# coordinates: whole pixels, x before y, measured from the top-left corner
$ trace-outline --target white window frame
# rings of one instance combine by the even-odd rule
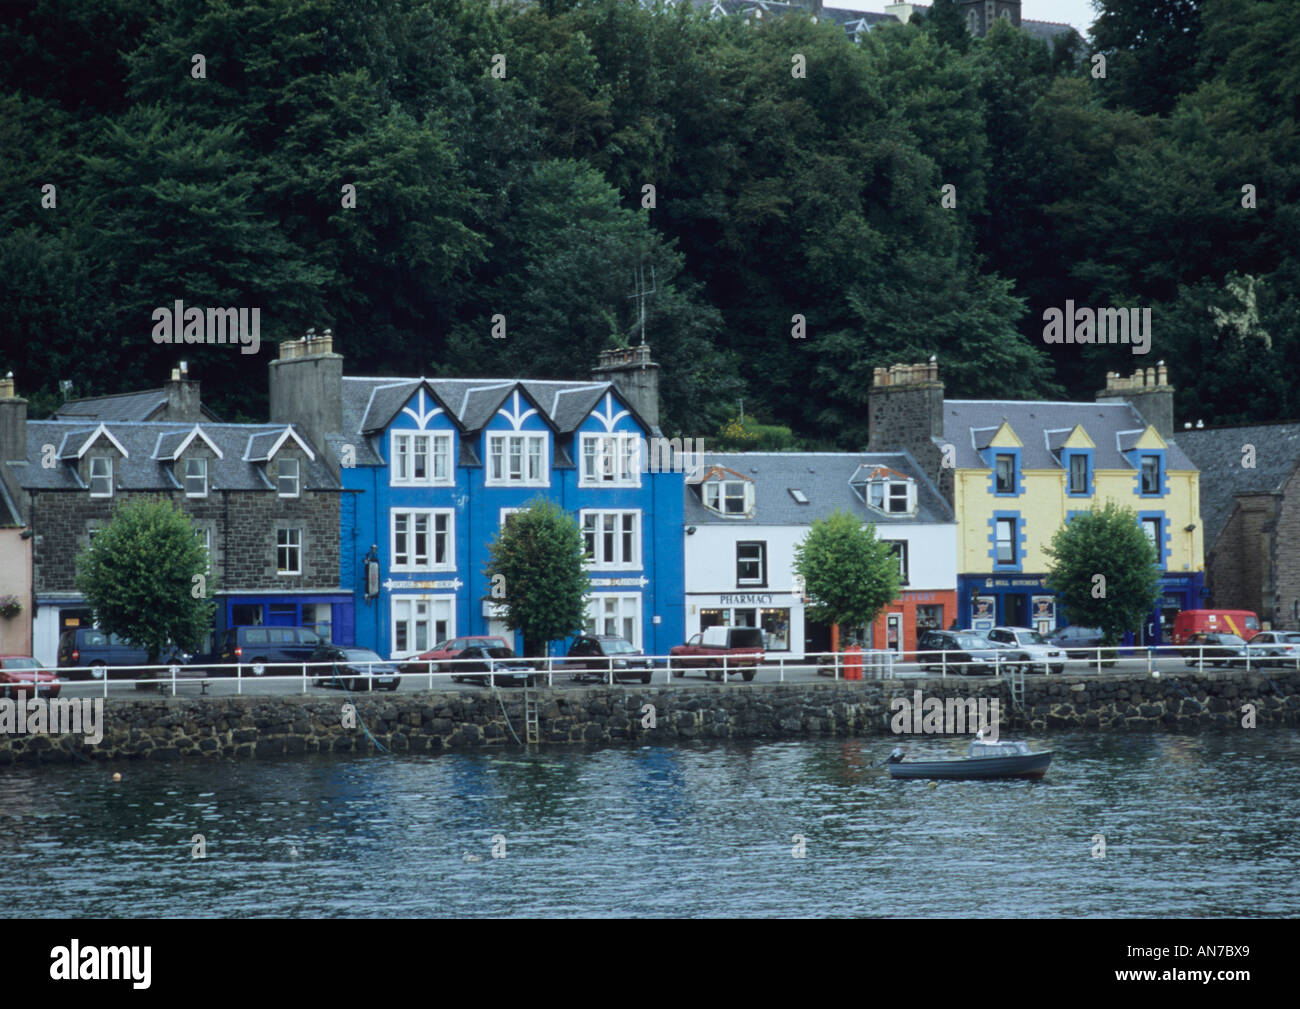
[[[631,432],[610,433],[584,433],[580,435],[580,486],[593,487],[641,487],[640,471],[641,439],[639,434]]]
[[[549,486],[549,465],[546,434],[537,432],[502,432],[487,434],[486,486]],[[519,446],[520,474],[518,479],[512,477],[510,460],[517,454],[512,451],[517,441]],[[530,476],[531,463],[536,460],[536,474]],[[499,469],[501,475],[494,475],[494,469]]]
[[[390,508],[390,570],[407,572],[446,571],[455,570],[455,509]],[[425,519],[426,552],[427,558],[422,564],[415,545],[416,527],[418,518]],[[435,559],[437,555],[438,522],[440,518],[445,519],[444,562],[438,563]],[[399,518],[405,518],[405,529],[401,534],[408,539],[404,550],[399,548]],[[399,559],[405,554],[406,561]]]
[[[390,433],[390,486],[445,486],[454,484],[454,468],[452,464],[453,438],[451,432],[438,432],[395,430]],[[425,461],[425,475],[419,478],[415,473],[415,460],[418,454],[422,454]],[[444,476],[437,476],[440,461],[442,465]]]
[[[505,526],[508,518],[512,515],[527,510],[522,507],[504,507],[499,509],[499,529]]]
[[[89,482],[90,496],[97,498],[112,498],[114,490],[114,475],[113,456],[90,456]],[[95,490],[96,480],[100,481],[107,480],[108,490],[104,492]],[[106,464],[107,473],[96,473],[96,464],[101,462]]]
[[[455,624],[456,612],[455,597],[450,595],[393,595],[390,620],[391,642],[390,658],[403,659],[431,649],[441,641],[454,639],[456,635]],[[423,648],[417,644],[419,623],[426,623],[426,643]],[[405,625],[407,647],[399,648],[399,625]],[[427,612],[422,618],[418,611],[421,604],[427,607]],[[445,624],[445,632],[440,636],[437,629],[440,622]],[[439,611],[445,612],[445,617]]]
[[[277,575],[290,576],[302,575],[303,533],[301,527],[285,527],[276,530],[276,563]],[[286,558],[296,555],[297,566],[293,570],[280,564],[280,550],[287,550]]]
[[[767,587],[767,542],[754,540],[739,540],[735,543],[736,553],[736,583],[738,587]],[[742,579],[740,571],[742,563],[757,563],[759,572],[757,578],[751,579]],[[758,547],[758,556],[756,560],[746,561],[742,560],[740,553],[742,547]]]
[[[642,516],[640,510],[581,509],[579,513],[579,524],[582,531],[585,550],[588,539],[588,518],[594,522],[592,533],[592,553],[588,554],[587,564],[590,570],[640,570],[642,566]],[[632,558],[628,559],[625,555],[624,543],[628,533],[626,521],[629,516],[632,520],[631,535]],[[612,560],[605,553],[606,536],[611,535],[616,559]],[[613,530],[607,530],[606,525],[609,519],[613,519]]]
[[[183,460],[184,465],[183,484],[187,498],[205,498],[208,494],[208,467],[206,458],[198,457]],[[202,479],[202,489],[196,492],[190,489],[191,479]],[[190,472],[191,465],[197,465],[201,472],[197,476],[193,476]]]
[[[212,567],[212,533],[213,531],[211,526],[201,526],[193,528],[204,549],[207,560],[207,573],[211,575]]]
[[[642,593],[624,593],[594,592],[587,596],[587,607],[584,628],[588,634],[610,634],[608,621],[612,619],[616,628],[613,632],[630,641],[634,648],[643,649]],[[632,637],[625,633],[625,624],[629,618],[632,622]],[[611,616],[608,612],[608,601],[614,601],[615,612]]]
[[[704,485],[703,504],[712,511],[725,516],[745,516],[753,509],[754,495],[753,483],[743,480],[727,479],[707,481]],[[729,511],[725,509],[725,502],[737,498],[735,491],[728,492],[728,487],[740,486],[742,490],[740,495],[742,507],[740,511]]]
[[[286,498],[296,498],[300,496],[301,488],[301,465],[298,459],[282,459],[277,462],[277,492],[279,497]],[[292,481],[292,493],[285,493],[285,483]],[[293,467],[292,477],[285,472],[285,467],[289,465]]]

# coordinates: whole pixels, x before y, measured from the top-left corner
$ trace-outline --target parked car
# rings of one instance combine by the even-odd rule
[[[1049,644],[1065,650],[1068,658],[1095,658],[1096,652],[1091,650],[1102,646],[1104,639],[1101,629],[1073,625],[1063,628],[1059,628],[1047,637]]]
[[[1259,617],[1253,611],[1217,609],[1194,609],[1179,612],[1175,617],[1172,640],[1176,646],[1186,643],[1190,635],[1198,632],[1231,633],[1249,642],[1260,630]]]
[[[357,693],[372,687],[396,691],[400,683],[399,670],[395,664],[383,659],[375,652],[369,649],[346,647],[325,643],[317,646],[309,658],[314,665],[314,686],[345,688]],[[332,666],[328,671],[323,669],[325,662]]]
[[[1004,649],[971,631],[929,630],[921,636],[917,644],[917,653],[944,652],[943,661],[937,655],[923,655],[918,659],[924,670],[947,670],[963,675],[978,673],[992,674],[998,671],[1008,672],[1018,668],[1018,663],[1007,659],[1015,659]]]
[[[764,635],[761,628],[748,627],[710,626],[700,634],[693,635],[684,645],[672,646],[669,661],[675,677],[682,677],[687,669],[704,669],[706,678],[722,681],[725,669],[726,674],[739,673],[746,682],[752,681],[764,659]]]
[[[145,669],[149,662],[147,650],[127,644],[120,636],[91,627],[79,627],[66,630],[60,635],[57,654],[57,663],[69,680],[109,679],[141,679],[155,677],[160,671]],[[165,651],[158,661],[159,665],[190,666],[194,657],[175,646]],[[68,667],[87,667],[74,669]]]
[[[565,669],[581,669],[571,674],[572,680],[591,679],[602,681],[607,679],[612,668],[614,677],[619,680],[638,679],[644,684],[649,684],[652,676],[653,662],[621,636],[607,635],[582,635],[575,640],[568,651],[564,665]]]
[[[1063,649],[1053,645],[1037,631],[1022,627],[994,627],[986,636],[991,643],[1014,650],[1017,657],[1026,662],[1026,672],[1059,673],[1064,671],[1066,655]]]
[[[429,672],[429,662],[434,663],[433,672],[439,672],[454,670],[454,666],[441,664],[446,660],[459,658],[466,648],[476,645],[491,647],[509,648],[510,644],[505,638],[497,636],[467,636],[443,641],[435,645],[433,649],[424,652],[412,659],[405,660],[401,665],[402,672]]]
[[[299,664],[310,661],[317,648],[328,643],[314,628],[303,626],[250,625],[233,627],[225,630],[215,651],[218,662],[227,667],[218,671],[225,675],[236,675],[234,664],[245,665],[244,674],[251,672],[253,676],[274,675],[290,675],[297,671],[285,668],[275,669],[275,664]]]
[[[1245,649],[1246,657],[1252,666],[1264,666],[1269,665],[1293,668],[1300,668],[1300,633],[1287,631],[1262,631],[1249,640]]]
[[[533,663],[516,655],[510,647],[471,645],[462,650],[459,657],[461,661],[451,667],[453,683],[468,680],[484,684],[505,685],[533,685],[535,669]],[[491,677],[479,674],[492,673]]]
[[[1180,653],[1185,659],[1188,667],[1198,667],[1203,663],[1210,666],[1233,665],[1244,661],[1246,650],[1246,641],[1238,635],[1215,632],[1197,632],[1188,636],[1180,649]]]
[[[40,696],[55,698],[60,695],[62,685],[56,673],[45,668],[32,656],[0,655],[0,698],[19,699],[23,697]]]

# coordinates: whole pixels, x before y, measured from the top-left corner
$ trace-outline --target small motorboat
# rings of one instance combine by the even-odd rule
[[[1032,752],[1027,743],[1018,741],[989,741],[978,737],[970,743],[969,755],[965,757],[924,760],[905,760],[902,749],[897,747],[891,752],[887,764],[891,779],[936,779],[959,780],[1000,779],[1035,779],[1044,777],[1050,763],[1053,750]]]

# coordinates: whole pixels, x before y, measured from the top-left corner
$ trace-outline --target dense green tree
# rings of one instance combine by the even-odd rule
[[[582,533],[574,517],[552,501],[537,498],[502,525],[495,540],[489,545],[490,559],[484,568],[491,589],[486,599],[505,608],[507,627],[523,632],[525,654],[545,655],[548,643],[579,633],[586,621],[586,597],[591,588],[584,564],[585,551]]]
[[[104,526],[78,558],[76,584],[94,613],[96,626],[147,652],[149,665],[157,665],[172,645],[195,650],[211,627],[214,605],[210,597],[215,586],[207,584],[209,558],[187,515],[165,498],[139,498],[118,503],[110,522]]]
[[[1196,67],[1201,23],[1198,0],[1094,0],[1099,11],[1091,32],[1093,49],[1107,58],[1104,89],[1114,102],[1144,114],[1166,114],[1172,109],[1179,95],[1191,92],[1196,86]]]
[[[1133,511],[1109,501],[1100,508],[1078,514],[1054,533],[1051,544],[1043,549],[1052,562],[1043,584],[1057,595],[1071,624],[1100,628],[1106,645],[1117,643],[1125,633],[1137,629],[1154,608],[1162,593],[1155,551]]]
[[[806,535],[795,547],[794,570],[802,580],[805,594],[812,599],[807,612],[815,621],[850,627],[870,626],[880,612],[898,597],[900,586],[898,561],[889,544],[877,539],[874,524],[861,522],[850,513],[837,510],[828,518],[814,521]]]

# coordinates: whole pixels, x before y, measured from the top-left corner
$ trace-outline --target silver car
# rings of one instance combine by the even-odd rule
[[[1015,650],[1018,658],[1026,664],[1026,672],[1050,672],[1060,673],[1065,669],[1066,655],[1064,650],[1052,644],[1038,632],[1030,628],[1018,627],[995,627],[986,634],[988,640],[1001,647]]]

